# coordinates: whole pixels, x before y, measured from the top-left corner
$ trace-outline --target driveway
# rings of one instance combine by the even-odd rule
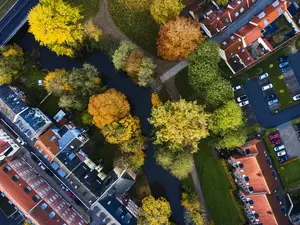
[[[266,6],[270,5],[274,0],[257,0],[257,2],[249,9],[234,22],[221,32],[211,39],[219,43],[225,40],[226,38],[239,29],[247,23],[255,16],[261,12],[266,8]]]
[[[300,158],[300,143],[298,137],[294,128],[291,122],[288,122],[278,126],[278,128],[280,135],[282,141],[285,146],[286,151],[289,158],[298,157]]]

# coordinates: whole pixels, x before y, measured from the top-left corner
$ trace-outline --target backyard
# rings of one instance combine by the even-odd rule
[[[0,21],[2,18],[14,4],[17,1],[15,0],[2,0],[0,3]]]
[[[292,188],[299,185],[300,183],[300,162],[299,158],[294,158],[286,162],[281,164],[278,162],[276,154],[272,147],[271,143],[268,138],[268,134],[274,131],[274,129],[271,131],[267,132],[264,136],[264,140],[269,150],[269,152],[280,176],[282,182],[286,190],[287,189]]]
[[[239,203],[233,196],[230,192],[233,187],[232,186],[225,171],[220,159],[217,159],[213,152],[212,147],[211,139],[205,139],[201,141],[199,147],[199,152],[194,155],[195,161],[202,186],[205,199],[209,212],[209,214],[213,220],[215,224],[230,225],[234,225],[243,224],[244,220],[244,215],[240,208],[238,207]]]

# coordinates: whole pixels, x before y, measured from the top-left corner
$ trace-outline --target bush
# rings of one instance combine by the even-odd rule
[[[287,55],[291,53],[292,49],[291,50],[291,46],[287,46],[282,49],[283,54]]]
[[[257,67],[259,68],[256,68],[256,73],[259,75],[263,73],[263,69],[261,67]]]

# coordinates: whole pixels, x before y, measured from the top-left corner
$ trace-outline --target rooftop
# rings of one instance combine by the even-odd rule
[[[16,114],[17,114],[23,111],[28,107],[25,103],[24,101],[25,97],[24,98],[24,93],[13,87],[11,87],[8,85],[0,85],[0,99]]]

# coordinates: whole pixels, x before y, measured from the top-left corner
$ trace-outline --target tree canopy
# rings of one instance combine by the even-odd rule
[[[114,122],[117,122],[122,119],[128,115],[130,110],[130,106],[124,94],[115,90],[116,89],[110,89],[105,92],[101,94],[97,95],[91,97],[90,100],[88,107],[88,111],[93,117],[93,122],[97,127],[101,129],[105,126]]]
[[[142,206],[139,211],[138,214],[139,218],[138,223],[140,225],[159,225],[163,224],[165,225],[169,225],[169,218],[171,215],[171,210],[170,205],[165,198],[160,198],[156,199],[152,196],[151,196],[144,198],[142,201]]]
[[[186,209],[187,213],[185,220],[189,220],[193,223],[192,224],[198,225],[202,225],[204,224],[204,220],[201,214],[202,213],[201,206],[198,200],[196,195],[192,194],[184,193],[182,193],[182,196],[181,205]]]
[[[169,20],[174,18],[179,15],[180,12],[184,7],[180,0],[153,0],[153,3],[151,4],[150,11],[152,16],[159,24],[163,24],[168,22]]]
[[[234,149],[234,148],[242,146],[246,141],[247,139],[247,133],[244,127],[240,127],[236,130],[228,131],[225,135],[218,138],[217,139],[216,144],[216,148],[219,149],[223,148],[230,149]]]
[[[157,42],[157,47],[158,55],[167,60],[179,60],[186,59],[190,53],[194,51],[199,43],[201,43],[204,39],[200,31],[200,26],[198,21],[183,17],[178,17],[175,19],[170,21],[164,25],[162,25],[159,32],[159,36]]]
[[[224,6],[228,5],[228,0],[216,0],[216,3],[219,5]]]
[[[177,102],[172,102],[168,101],[167,103],[156,106],[157,107],[152,108],[152,115],[149,121],[154,127],[155,131],[155,140],[154,144],[166,145],[171,149],[175,149],[182,148],[188,146],[192,146],[193,151],[197,149],[197,144],[200,139],[206,137],[208,134],[207,125],[208,115],[204,111],[203,106],[195,104],[197,102],[188,102],[182,99]]]
[[[83,17],[79,8],[78,7],[74,7],[62,0],[41,0],[39,4],[30,11],[28,20],[29,24],[29,31],[33,34],[35,38],[41,45],[46,46],[53,51],[58,55],[74,56],[74,51],[81,45],[84,38],[84,31],[83,26],[81,22]]]
[[[55,71],[49,72],[46,76],[44,80],[44,86],[48,93],[53,93],[56,95],[61,95],[66,92],[69,91],[73,90],[72,89],[68,82],[68,78],[69,74],[65,69],[56,69]]]

